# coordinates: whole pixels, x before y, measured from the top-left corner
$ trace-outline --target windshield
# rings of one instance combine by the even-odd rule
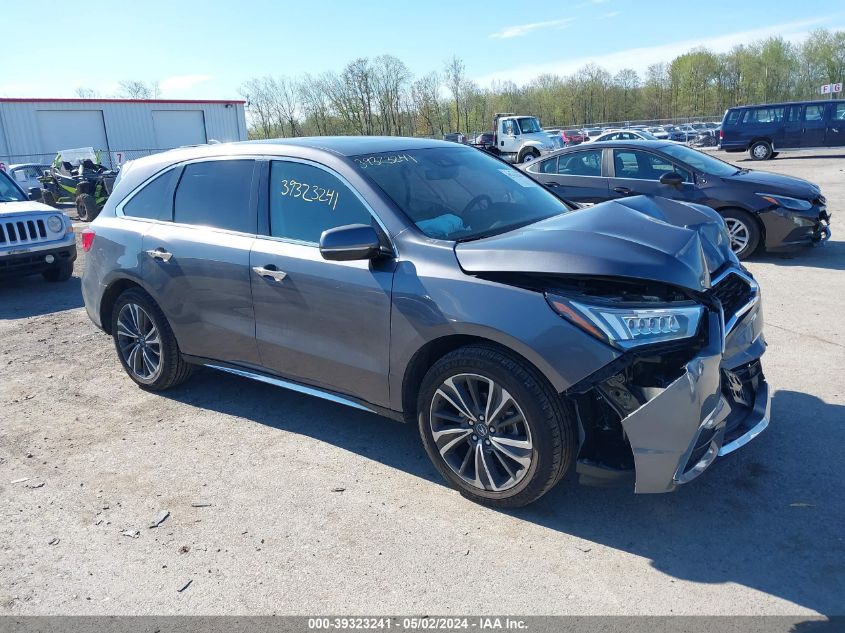
[[[680,144],[661,147],[663,152],[706,174],[723,177],[736,174],[739,170],[734,166],[712,156]]]
[[[533,117],[525,117],[517,119],[517,120],[522,133],[537,133],[543,131],[538,120]]]
[[[10,178],[4,171],[0,171],[0,202],[6,202],[25,201],[28,199],[13,182]]]
[[[438,148],[363,155],[352,157],[361,172],[377,184],[421,231],[429,237],[448,240],[469,240],[501,233],[570,211],[563,202],[527,176],[486,153],[472,148]]]

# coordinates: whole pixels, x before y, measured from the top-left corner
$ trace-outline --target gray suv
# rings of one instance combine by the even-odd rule
[[[127,164],[106,207],[81,238],[88,254],[82,289],[90,318],[111,336],[126,373],[145,390],[164,390],[183,382],[199,364],[417,424],[427,453],[450,484],[475,501],[502,508],[524,505],[542,496],[573,467],[588,482],[630,481],[643,493],[668,492],[700,475],[715,459],[745,444],[769,424],[769,393],[759,360],[765,349],[759,287],[731,252],[723,220],[709,207],[641,195],[578,210],[499,159],[473,148],[440,141],[398,138],[339,137],[228,144],[179,149]]]

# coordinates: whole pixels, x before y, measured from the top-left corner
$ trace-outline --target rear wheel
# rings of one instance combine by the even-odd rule
[[[532,502],[547,492],[566,472],[573,460],[575,451],[574,425],[555,392],[543,377],[530,365],[496,348],[480,345],[461,348],[448,354],[433,365],[424,378],[418,400],[419,430],[427,453],[439,471],[462,495],[476,502],[495,507],[519,507]]]
[[[730,240],[730,247],[740,260],[745,259],[755,252],[760,242],[761,232],[756,219],[748,213],[739,209],[728,209],[721,212],[727,227]]]
[[[128,375],[144,389],[155,391],[164,390],[179,384],[188,378],[192,371],[192,366],[184,361],[173,333],[161,309],[147,293],[137,287],[122,292],[112,310],[112,334],[120,361]]]
[[[54,195],[51,191],[44,189],[42,192],[42,202],[45,204],[53,207],[57,207],[57,203]]]
[[[769,159],[773,157],[773,149],[771,145],[768,141],[758,141],[753,143],[749,149],[749,154],[752,159],[760,161]]]
[[[76,205],[79,219],[83,221],[91,221],[96,218],[99,212],[94,197],[89,194],[79,194],[76,199]]]

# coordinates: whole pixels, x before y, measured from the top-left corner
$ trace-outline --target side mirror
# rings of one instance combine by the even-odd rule
[[[32,187],[28,189],[28,195],[30,200],[36,201],[41,200],[43,196],[41,187]]]
[[[679,174],[675,172],[664,173],[659,179],[659,182],[664,185],[675,187],[681,187],[684,181],[683,177]]]
[[[322,257],[327,260],[338,261],[346,261],[372,259],[381,253],[381,242],[377,233],[371,225],[353,224],[329,229],[323,232],[320,239],[319,247]]]

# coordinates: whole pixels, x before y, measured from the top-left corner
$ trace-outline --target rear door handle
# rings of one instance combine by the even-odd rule
[[[618,193],[624,195],[628,195],[632,192],[629,188],[620,186],[621,187],[615,187],[613,190]]]
[[[252,270],[261,277],[271,279],[278,282],[284,281],[288,273],[278,270],[275,266],[271,265],[267,267],[259,266],[252,267]]]
[[[160,247],[159,248],[147,250],[146,253],[154,259],[157,259],[164,262],[169,262],[172,257],[172,253],[169,252]]]
[[[552,181],[551,181],[544,183],[549,187],[557,187],[561,186],[560,183]]]

